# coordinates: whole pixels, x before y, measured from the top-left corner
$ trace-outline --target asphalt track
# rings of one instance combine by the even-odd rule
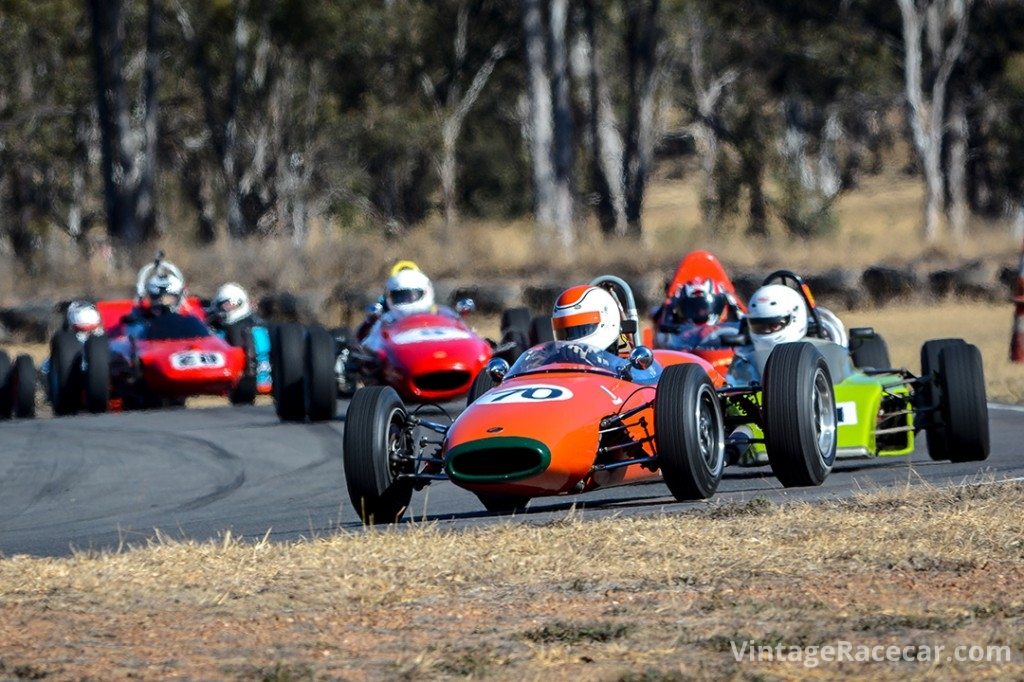
[[[280,424],[269,406],[95,415],[0,423],[0,554],[65,555],[73,551],[143,544],[158,531],[173,538],[217,539],[228,529],[235,535],[279,540],[328,534],[337,529],[360,529],[360,524],[348,501],[341,458],[342,419],[325,424]],[[749,500],[760,495],[778,501],[846,496],[855,491],[924,481],[940,486],[978,480],[1024,479],[1024,407],[991,405],[992,454],[986,462],[966,464],[932,463],[921,445],[912,457],[840,461],[822,487],[784,490],[767,469],[728,469],[713,502]],[[582,518],[681,512],[703,503],[675,503],[664,484],[654,483],[609,489],[585,495],[534,500],[528,512],[514,518],[515,522],[538,523],[564,517],[574,504]],[[486,513],[474,496],[444,481],[413,495],[410,517],[454,527],[493,523],[510,518]],[[345,403],[339,401],[339,415],[344,415]]]

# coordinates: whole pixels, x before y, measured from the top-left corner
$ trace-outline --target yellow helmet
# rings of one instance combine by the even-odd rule
[[[398,260],[392,267],[389,273],[389,276],[394,276],[400,272],[407,270],[420,271],[420,269],[414,261],[410,260]]]

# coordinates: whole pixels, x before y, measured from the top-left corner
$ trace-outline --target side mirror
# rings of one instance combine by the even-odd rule
[[[475,301],[471,298],[464,298],[458,300],[455,305],[455,311],[461,316],[466,316],[476,310]]]
[[[868,339],[876,336],[875,330],[871,327],[857,327],[849,329],[848,334],[851,339]]]
[[[653,365],[655,358],[653,351],[645,346],[639,346],[632,351],[629,357],[630,366],[639,370],[646,370]]]
[[[720,337],[721,344],[726,347],[739,347],[747,345],[748,341],[746,334],[725,334]]]
[[[487,363],[486,370],[489,376],[497,383],[501,383],[509,370],[510,367],[508,362],[501,358],[493,358]]]

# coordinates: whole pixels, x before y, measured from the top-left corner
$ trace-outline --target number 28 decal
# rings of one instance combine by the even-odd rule
[[[530,403],[564,401],[571,399],[574,395],[569,389],[551,385],[535,384],[505,388],[498,388],[479,398],[474,404],[493,404]]]

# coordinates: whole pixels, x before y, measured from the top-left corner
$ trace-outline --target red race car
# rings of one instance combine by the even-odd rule
[[[116,409],[139,409],[183,404],[187,397],[203,395],[230,395],[242,378],[247,366],[244,349],[232,346],[216,336],[206,324],[198,299],[191,298],[184,301],[178,310],[152,314],[138,308],[133,300],[102,301],[96,304],[102,320],[103,333],[82,338],[71,330],[59,331],[53,336],[47,374],[47,392],[56,416],[73,414],[83,409],[95,413]]]
[[[698,250],[688,254],[683,258],[666,290],[665,300],[652,314],[654,329],[646,331],[645,340],[654,348],[691,352],[708,361],[721,373],[727,371],[734,353],[733,348],[723,344],[723,338],[740,332],[740,321],[746,309],[736,292],[735,287],[717,258],[708,251]]]

